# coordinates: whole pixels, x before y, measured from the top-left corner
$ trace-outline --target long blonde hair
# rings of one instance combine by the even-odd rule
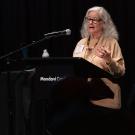
[[[101,34],[105,37],[111,37],[116,39],[117,41],[119,38],[119,36],[115,25],[114,24],[110,15],[103,7],[95,6],[96,7],[89,8],[87,11],[82,24],[81,30],[80,33],[81,31],[81,36],[82,38],[86,38],[90,37],[91,34],[90,33],[88,30],[87,26],[87,22],[85,18],[88,16],[89,12],[94,11],[98,12],[100,17],[104,23],[103,26],[103,34]]]

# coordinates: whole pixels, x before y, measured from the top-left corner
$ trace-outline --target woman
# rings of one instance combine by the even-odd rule
[[[91,8],[87,10],[86,15],[83,22],[81,32],[82,39],[78,42],[73,53],[73,57],[81,57],[85,59],[93,64],[115,76],[119,77],[125,74],[125,66],[124,61],[121,50],[118,43],[118,33],[112,20],[108,12],[102,7],[97,7],[97,6]],[[120,109],[121,107],[121,93],[120,86],[116,83],[114,83],[110,80],[106,78],[101,78],[101,81],[105,83],[114,94],[114,97],[112,98],[107,97],[102,99],[96,100],[90,100],[91,103],[98,106],[110,108],[115,109]],[[88,80],[92,81],[93,80],[89,78]]]
[[[117,121],[115,125],[111,125],[113,117],[114,112],[118,112],[121,107],[121,90],[118,84],[113,82],[107,78],[88,78],[87,81],[79,78],[68,78],[58,83],[58,84],[53,91],[55,91],[54,97],[57,99],[54,102],[54,108],[57,109],[51,112],[56,112],[50,120],[50,129],[54,135],[56,134],[62,135],[62,134],[66,135],[70,134],[71,135],[88,135],[94,132],[96,134],[100,134],[104,133],[108,134],[107,129],[117,129]],[[125,74],[125,69],[124,60],[122,55],[121,50],[118,44],[118,34],[109,14],[103,7],[91,7],[86,13],[83,23],[81,31],[82,39],[78,43],[73,53],[73,57],[81,57],[93,64],[115,76],[119,77]],[[99,96],[97,95],[105,91],[110,91],[114,95],[113,97],[107,96]],[[92,93],[88,91],[99,91],[95,94],[98,98],[90,96]]]

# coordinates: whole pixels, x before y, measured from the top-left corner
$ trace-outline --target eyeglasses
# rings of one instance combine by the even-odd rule
[[[85,17],[85,19],[87,22],[91,22],[90,21],[95,24],[96,24],[102,20],[102,19],[95,18]]]

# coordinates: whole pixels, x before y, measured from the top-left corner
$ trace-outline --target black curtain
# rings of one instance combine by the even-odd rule
[[[76,44],[80,39],[80,29],[82,24],[83,18],[88,8],[96,5],[105,7],[110,13],[119,32],[120,36],[120,41],[119,39],[120,46],[122,50],[126,65],[126,75],[124,79],[124,83],[122,84],[124,89],[124,93],[126,97],[130,91],[130,87],[135,83],[135,73],[134,71],[135,67],[135,63],[134,59],[135,55],[134,51],[135,49],[134,41],[135,43],[134,32],[135,28],[134,26],[135,22],[134,5],[132,1],[114,0],[76,0],[61,0],[57,1],[51,0],[0,0],[0,34],[1,32],[0,41],[1,39],[0,48],[0,57],[19,48],[27,45],[35,41],[37,41],[43,38],[45,34],[50,32],[64,30],[68,28],[71,29],[72,33],[70,36],[64,36],[46,40],[39,44],[27,48],[28,54],[27,52],[27,57],[41,57],[43,49],[47,48],[51,57],[64,57],[71,56],[74,48]],[[23,51],[21,50],[16,53],[8,57],[8,59],[15,59],[23,57]],[[4,107],[6,113],[1,113],[2,115],[7,113],[7,104],[6,97],[4,100],[4,104],[6,104],[5,109]],[[5,128],[1,128],[5,131],[5,135],[7,134],[7,129],[4,125]],[[5,96],[5,93],[2,92],[1,87],[0,89],[2,94]],[[0,109],[4,106],[0,103]]]
[[[51,56],[71,56],[74,48],[77,42],[80,38],[80,28],[85,14],[87,9],[92,6],[97,5],[104,6],[110,13],[119,31],[120,35],[120,41],[122,42],[121,47],[126,50],[128,46],[125,46],[125,42],[127,43],[125,38],[129,37],[130,32],[127,26],[131,27],[130,24],[133,20],[130,21],[130,11],[129,7],[133,4],[129,5],[121,0],[119,1],[110,1],[104,0],[100,1],[96,0],[90,0],[92,1],[87,0],[83,1],[84,0],[74,1],[68,0],[66,1],[60,0],[56,2],[49,0],[22,0],[2,0],[0,5],[1,12],[0,16],[1,20],[1,35],[2,33],[1,40],[1,47],[0,52],[1,56],[18,48],[34,41],[36,41],[44,37],[43,35],[50,32],[55,31],[63,30],[69,28],[72,30],[72,35],[69,37],[61,37],[54,39],[50,39],[43,42],[38,45],[29,48],[29,57],[41,56],[42,50],[44,48],[49,48]]]

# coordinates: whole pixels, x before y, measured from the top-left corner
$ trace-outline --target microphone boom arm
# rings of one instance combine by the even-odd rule
[[[66,29],[66,30],[55,32],[50,33],[46,34],[44,34],[45,37],[37,41],[33,41],[33,42],[22,47],[17,49],[2,56],[0,56],[0,60],[1,60],[10,56],[24,49],[38,44],[44,41],[44,40],[52,38],[52,37],[55,38],[60,36],[69,35],[71,34],[71,30],[70,29]]]

